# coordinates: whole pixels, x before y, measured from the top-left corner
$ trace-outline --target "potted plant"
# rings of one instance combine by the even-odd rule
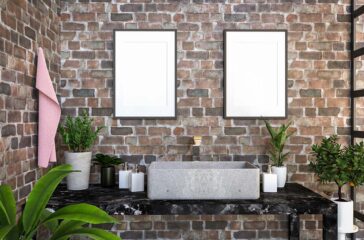
[[[87,189],[89,185],[89,180],[91,161],[92,153],[90,149],[94,143],[100,131],[103,127],[97,127],[95,131],[92,125],[93,119],[92,120],[84,110],[82,115],[74,118],[67,116],[65,120],[64,124],[59,126],[59,133],[61,134],[63,141],[68,147],[68,151],[65,152],[65,159],[66,163],[71,165],[74,169],[80,171],[71,173],[67,176],[67,188],[70,190],[80,190]]]
[[[92,224],[117,223],[117,220],[110,216],[105,212],[97,207],[85,203],[68,205],[55,211],[52,211],[46,208],[48,202],[55,189],[65,176],[73,172],[71,165],[61,165],[51,169],[48,173],[39,179],[29,195],[20,217],[17,218],[16,202],[11,189],[8,185],[0,185],[0,239],[9,240],[27,240],[36,239],[37,231],[41,225],[45,227],[50,231],[51,237],[46,239],[68,239],[72,236],[76,235],[86,236],[92,239],[105,239],[116,240],[121,238],[103,229],[87,227]]]
[[[122,160],[119,158],[115,156],[106,155],[104,154],[98,153],[93,160],[97,164],[101,166],[101,186],[104,187],[113,187],[115,184],[115,165],[117,165],[121,164]]]
[[[282,189],[285,185],[287,177],[287,167],[283,164],[287,157],[290,152],[284,152],[284,148],[287,140],[294,132],[287,133],[287,131],[291,123],[290,121],[287,125],[283,124],[278,128],[274,129],[269,122],[265,121],[266,127],[271,137],[270,142],[270,146],[269,155],[272,162],[272,172],[277,174],[277,187]]]
[[[353,203],[350,199],[349,201],[343,198],[342,187],[348,183],[352,186],[358,186],[364,184],[364,146],[363,142],[345,147],[344,148],[337,142],[338,138],[334,135],[322,140],[321,144],[312,146],[314,158],[309,164],[309,168],[315,173],[321,183],[335,182],[338,188],[338,193],[337,191],[338,198],[333,200],[338,206],[338,231],[342,234],[354,232],[353,225]]]

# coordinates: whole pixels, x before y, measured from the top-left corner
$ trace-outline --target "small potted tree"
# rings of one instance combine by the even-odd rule
[[[283,188],[285,185],[287,177],[287,168],[284,164],[284,162],[287,158],[289,152],[284,152],[284,148],[287,140],[294,132],[288,133],[288,129],[291,124],[290,121],[287,125],[283,124],[275,130],[269,122],[265,121],[266,127],[271,137],[270,142],[270,146],[269,153],[270,159],[272,162],[272,172],[277,174],[277,184],[278,188]]]
[[[335,182],[338,188],[338,193],[337,191],[338,198],[333,200],[338,206],[338,232],[344,234],[354,232],[353,225],[353,202],[350,200],[343,199],[342,188],[348,183],[352,186],[358,186],[364,184],[364,145],[362,142],[358,144],[348,146],[343,148],[337,141],[338,139],[336,135],[334,135],[322,140],[321,144],[317,145],[317,144],[312,147],[314,158],[309,165],[310,169],[315,173],[318,178],[318,181],[322,183]]]
[[[104,154],[98,153],[93,160],[95,163],[101,166],[101,186],[104,187],[113,187],[115,184],[115,165],[117,165],[121,164],[122,160],[119,158],[115,156],[106,155]]]
[[[94,127],[92,125],[93,119],[91,119],[85,111],[81,115],[74,118],[67,116],[65,120],[64,124],[59,126],[59,132],[62,137],[63,141],[68,147],[68,151],[65,152],[65,162],[71,165],[73,169],[78,170],[78,172],[70,173],[67,177],[67,188],[70,190],[80,190],[87,189],[89,185],[89,180],[91,161],[92,153],[90,149],[94,143],[100,131],[104,127],[97,127],[94,131]]]

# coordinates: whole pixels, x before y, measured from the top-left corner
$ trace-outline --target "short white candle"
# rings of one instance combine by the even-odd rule
[[[277,192],[277,175],[272,173],[263,173],[263,192]]]

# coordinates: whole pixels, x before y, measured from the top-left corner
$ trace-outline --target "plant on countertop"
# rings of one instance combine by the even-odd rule
[[[123,161],[119,158],[115,156],[112,156],[104,154],[99,153],[97,154],[96,154],[94,159],[92,160],[97,163],[95,164],[101,165],[101,167],[109,167],[121,164],[122,162]]]
[[[86,111],[83,111],[82,115],[74,118],[70,117],[72,116],[67,116],[64,122],[64,124],[59,126],[59,132],[63,138],[63,142],[67,145],[69,150],[73,152],[87,152],[91,148],[95,141],[100,131],[104,126],[97,127],[95,131],[92,125],[93,120],[88,115]]]
[[[53,212],[46,208],[48,201],[58,185],[66,175],[73,172],[70,165],[61,165],[51,169],[50,171],[38,180],[28,198],[21,216],[16,222],[16,203],[11,188],[6,185],[0,185],[0,239],[9,240],[30,240],[34,238],[40,226],[44,226],[50,230],[51,234],[50,240],[65,240],[74,235],[81,235],[89,237],[92,239],[103,240],[116,240],[120,238],[110,232],[97,228],[91,228],[87,227],[88,224],[117,223],[117,220],[110,216],[105,212],[95,206],[83,203],[68,205]]]
[[[350,181],[350,185],[354,187],[359,186],[364,184],[364,143],[360,142],[353,145],[350,145],[347,149],[345,156],[346,160],[349,161],[350,168],[349,177]]]
[[[113,166],[121,164],[122,160],[119,158],[115,156],[107,155],[99,153],[98,152],[93,160],[96,164],[101,165],[101,186],[104,187],[113,187],[115,184],[115,167]]]
[[[284,162],[288,156],[289,152],[284,153],[283,151],[287,140],[294,132],[292,132],[288,133],[287,131],[291,123],[290,121],[287,125],[283,124],[275,130],[268,121],[264,121],[267,129],[271,137],[270,144],[270,148],[269,152],[270,158],[273,163],[273,166],[280,167],[282,167]]]
[[[348,183],[352,186],[358,186],[364,184],[364,146],[363,142],[348,146],[343,148],[338,142],[338,138],[335,134],[322,140],[321,144],[316,144],[312,146],[313,153],[315,157],[309,164],[310,170],[314,172],[318,176],[318,180],[322,183],[335,182],[338,188],[338,201],[344,201],[342,194],[342,187]]]

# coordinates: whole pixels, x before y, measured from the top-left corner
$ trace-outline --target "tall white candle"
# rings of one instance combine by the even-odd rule
[[[140,172],[134,172],[130,174],[130,183],[129,181],[130,187],[130,191],[133,192],[140,192],[144,191],[144,173]]]
[[[267,173],[263,173],[263,192],[277,192],[277,182],[278,184],[277,174],[272,173],[271,170],[271,166],[268,166],[268,171]]]

